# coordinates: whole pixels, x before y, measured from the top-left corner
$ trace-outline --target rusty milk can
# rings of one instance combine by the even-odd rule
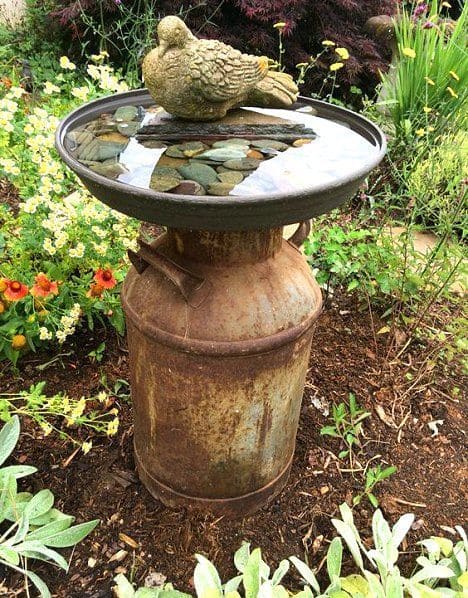
[[[295,245],[283,240],[281,227],[261,231],[209,232],[171,229],[152,246],[146,244],[132,258],[134,264],[125,281],[122,298],[127,319],[132,391],[135,415],[135,453],[140,475],[148,489],[168,505],[199,505],[223,513],[245,513],[254,510],[279,491],[287,480],[294,452],[296,433],[314,323],[321,309],[321,293],[304,258]]]
[[[79,161],[74,153],[73,131],[80,131],[101,114],[113,114],[120,106],[151,107],[154,102],[145,89],[117,94],[83,105],[65,118],[57,129],[56,146],[63,159],[96,197],[113,208],[141,220],[166,226],[168,231],[150,245],[141,242],[139,252],[130,254],[132,265],[123,286],[122,299],[127,321],[134,420],[134,446],[140,477],[151,493],[168,505],[196,506],[227,515],[243,515],[254,511],[276,495],[285,484],[291,465],[314,324],[321,308],[321,294],[306,261],[294,243],[282,239],[282,225],[307,221],[336,207],[354,194],[370,171],[381,161],[386,149],[385,137],[379,128],[365,118],[346,109],[303,97],[288,111],[281,111],[281,118],[312,119],[319,136],[311,145],[283,153],[284,162],[272,158],[271,181],[280,180],[280,187],[247,195],[203,196],[164,193],[104,176]],[[281,188],[281,182],[287,179],[291,162],[310,151],[317,151],[316,158],[295,167],[296,186]],[[356,153],[346,145],[353,139],[366,146],[364,153]],[[337,135],[334,145],[329,142],[328,131],[333,129]],[[324,178],[317,177],[317,164],[324,165]],[[314,148],[328,147],[327,157]],[[186,136],[185,124],[180,124],[181,134]],[[300,245],[300,231],[293,238]],[[309,110],[318,116],[303,116]],[[259,115],[249,114],[249,123]],[[336,147],[342,148],[338,162]]]

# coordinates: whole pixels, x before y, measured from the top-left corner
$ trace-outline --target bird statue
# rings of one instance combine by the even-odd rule
[[[269,70],[268,58],[245,54],[217,40],[206,40],[195,37],[181,19],[175,16],[167,16],[159,22],[157,30],[159,45],[147,54],[143,62],[143,76],[145,84],[154,100],[168,112],[184,119],[203,121],[217,120],[225,116],[228,110],[244,105],[275,108],[284,108],[294,103],[298,95],[298,89],[290,75]]]

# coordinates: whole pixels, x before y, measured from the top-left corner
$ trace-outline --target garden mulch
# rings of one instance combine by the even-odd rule
[[[320,428],[328,421],[320,409],[345,400],[352,391],[361,405],[373,413],[365,422],[362,447],[356,451],[355,469],[379,463],[396,465],[399,471],[375,489],[385,515],[392,521],[407,511],[417,514],[405,551],[406,569],[419,551],[415,540],[432,535],[450,535],[454,525],[464,523],[467,481],[465,442],[466,407],[463,403],[463,380],[458,370],[428,361],[423,345],[414,344],[401,360],[388,357],[388,334],[376,334],[384,324],[357,305],[351,297],[338,294],[328,302],[318,323],[314,339],[293,468],[288,485],[273,503],[244,520],[228,520],[201,513],[167,509],[152,497],[138,481],[133,462],[131,404],[117,397],[122,423],[117,437],[94,439],[94,449],[87,456],[52,435],[45,437],[29,423],[23,421],[23,432],[14,457],[38,467],[38,473],[28,479],[34,491],[49,486],[54,493],[59,507],[81,521],[98,518],[102,521],[92,535],[67,554],[72,559],[68,576],[49,565],[38,565],[37,570],[47,581],[55,597],[104,597],[112,595],[112,578],[121,571],[141,585],[150,573],[161,573],[179,589],[191,592],[195,553],[203,553],[216,563],[224,580],[235,573],[231,557],[244,539],[262,548],[265,559],[272,565],[293,554],[317,564],[321,562],[334,532],[330,519],[338,514],[338,504],[350,500],[363,488],[362,473],[351,473],[348,462],[337,459],[340,441],[320,436]],[[4,390],[18,390],[45,379],[48,393],[64,391],[73,396],[92,395],[102,389],[102,376],[110,387],[116,379],[129,377],[125,342],[111,332],[98,331],[75,338],[74,344],[62,347],[62,355],[41,372],[35,368],[54,356],[32,355],[25,357],[17,380],[6,370],[0,373],[0,385]],[[355,509],[356,522],[364,537],[369,539],[372,508],[365,499]],[[0,577],[12,595],[21,595],[22,578],[0,570]],[[87,354],[104,340],[107,348],[102,362],[96,365]],[[300,587],[299,578],[290,577],[288,585]],[[458,396],[451,394],[455,386],[462,390]]]

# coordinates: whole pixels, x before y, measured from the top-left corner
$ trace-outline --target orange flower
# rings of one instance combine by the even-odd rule
[[[6,280],[7,287],[4,292],[4,296],[7,300],[12,301],[16,301],[20,300],[25,297],[28,293],[28,287],[20,282],[16,280]]]
[[[25,346],[26,344],[26,338],[25,336],[21,334],[17,334],[12,337],[11,345],[14,350],[19,350]]]
[[[30,292],[34,297],[46,297],[51,294],[56,295],[58,294],[58,286],[57,282],[50,281],[47,276],[41,271],[35,278],[36,284],[33,285]]]
[[[99,297],[103,294],[104,288],[101,284],[97,283],[93,283],[90,288],[86,294],[86,296],[92,298]]]
[[[2,314],[5,310],[6,309],[5,305],[1,300],[0,303],[0,314]]]
[[[112,270],[108,269],[103,269],[99,268],[95,274],[94,278],[99,285],[106,289],[110,289],[116,286],[117,282],[113,275]]]
[[[0,278],[0,293],[4,292],[8,287],[8,280],[4,278]]]

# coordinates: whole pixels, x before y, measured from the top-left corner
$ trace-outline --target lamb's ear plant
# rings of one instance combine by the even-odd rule
[[[18,492],[17,480],[36,472],[36,468],[25,465],[13,465],[1,467],[12,453],[17,443],[20,432],[19,418],[15,415],[3,427],[0,432],[0,564],[23,574],[37,589],[42,598],[47,598],[51,596],[46,583],[30,569],[29,558],[54,563],[64,570],[68,571],[68,564],[64,557],[54,549],[74,546],[90,533],[97,524],[98,519],[73,526],[74,517],[63,513],[54,507],[54,496],[50,490],[44,489],[33,495],[28,492]]]
[[[260,598],[354,598],[461,598],[468,594],[468,540],[462,527],[455,527],[462,540],[455,544],[446,538],[433,537],[419,543],[424,551],[416,560],[416,567],[410,578],[402,576],[398,567],[399,547],[409,531],[414,520],[414,514],[403,515],[391,529],[380,510],[375,511],[372,522],[373,548],[367,549],[356,527],[350,507],[345,503],[340,506],[341,519],[333,519],[332,522],[340,537],[335,537],[330,543],[326,557],[326,568],[328,576],[328,585],[322,589],[314,571],[304,562],[294,556],[289,559],[305,583],[301,590],[292,591],[281,583],[289,570],[288,560],[281,561],[277,569],[272,573],[269,566],[263,561],[260,549],[250,550],[250,544],[244,543],[234,555],[234,563],[239,573],[223,585],[215,565],[202,555],[196,555],[197,563],[194,574],[194,582],[197,598]],[[117,585],[114,589],[118,598],[192,598],[189,594],[176,591],[170,583],[160,588],[141,588],[136,591],[124,575],[118,574],[115,579]],[[343,540],[359,570],[355,573],[342,577]]]

